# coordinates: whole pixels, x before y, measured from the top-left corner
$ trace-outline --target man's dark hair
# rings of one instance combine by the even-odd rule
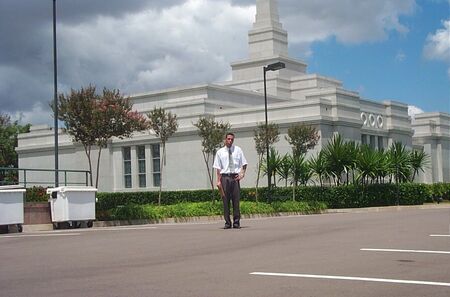
[[[235,137],[234,133],[230,132],[228,132],[225,137],[226,139],[229,135],[233,136],[234,139]]]

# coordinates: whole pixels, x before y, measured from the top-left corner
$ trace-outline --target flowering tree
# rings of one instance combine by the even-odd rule
[[[214,162],[214,157],[218,149],[223,145],[223,141],[226,134],[230,129],[231,127],[230,123],[217,122],[211,117],[201,117],[197,122],[192,124],[198,128],[198,134],[202,139],[202,152],[213,194],[215,189],[213,180],[214,174],[214,170],[211,163],[211,168],[209,161]]]
[[[279,128],[277,124],[273,123],[269,123],[266,128],[265,123],[259,123],[254,131],[254,135],[255,147],[258,157],[257,173],[257,177],[255,191],[255,198],[258,202],[258,191],[259,181],[261,173],[261,170],[263,162],[263,157],[267,150],[266,145],[268,144],[270,150],[275,143],[279,141]]]
[[[314,127],[308,126],[301,124],[297,124],[288,128],[288,134],[285,138],[292,147],[293,155],[296,156],[302,154],[306,154],[307,150],[313,149],[318,142],[320,137],[317,131]]]
[[[101,95],[97,94],[95,86],[90,85],[79,90],[72,89],[70,94],[60,94],[58,100],[58,119],[64,122],[68,134],[72,136],[73,140],[82,144],[84,148],[88,161],[90,171],[92,172],[91,150],[93,146],[98,146],[97,166],[95,187],[98,187],[98,183],[100,166],[100,160],[102,149],[106,147],[109,139],[113,137],[117,137],[121,139],[128,137],[135,131],[145,130],[148,125],[144,116],[132,110],[132,105],[129,98],[126,98],[121,95],[119,90],[111,90],[104,88]],[[92,173],[89,181],[93,184]]]
[[[163,181],[162,174],[163,168],[166,164],[166,154],[165,145],[169,138],[171,136],[177,131],[178,127],[177,116],[171,112],[167,112],[162,108],[156,108],[152,111],[147,114],[149,119],[149,125],[150,129],[154,131],[156,135],[160,140],[160,144],[162,148],[163,156],[160,165],[160,173],[161,175],[159,187],[158,205],[162,204],[161,203],[162,181]]]

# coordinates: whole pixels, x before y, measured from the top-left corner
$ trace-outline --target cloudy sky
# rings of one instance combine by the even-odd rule
[[[230,62],[247,58],[247,34],[254,20],[256,0],[57,0],[58,82],[58,91],[63,92],[92,83],[99,87],[117,88],[129,95],[175,86],[224,81],[230,78]],[[380,101],[390,99],[416,106],[426,111],[450,111],[450,0],[279,0],[280,19],[289,34],[289,54],[308,63],[308,73],[316,73],[342,80],[346,89],[359,92],[363,98]],[[9,114],[23,123],[53,123],[48,105],[53,96],[52,9],[52,0],[0,0],[0,112]]]

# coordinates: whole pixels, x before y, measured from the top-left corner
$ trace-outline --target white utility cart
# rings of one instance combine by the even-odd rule
[[[95,216],[95,211],[96,195],[97,189],[92,187],[70,186],[64,186],[60,187],[47,189],[47,194],[50,195],[49,200],[51,208],[51,216],[53,224],[55,228],[61,228],[65,226],[73,228],[77,228],[81,226],[81,223],[85,222],[87,227],[92,227]]]
[[[24,222],[24,193],[27,191],[22,186],[18,185],[12,185],[10,186],[0,186],[0,225],[7,225],[8,232],[11,225],[17,225],[17,230],[22,233],[22,225]]]

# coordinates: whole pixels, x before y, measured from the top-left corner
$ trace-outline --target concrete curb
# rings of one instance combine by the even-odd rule
[[[45,231],[52,231],[53,229],[53,224],[31,224],[29,225],[22,225],[23,229],[23,232],[29,233],[27,232]]]
[[[435,204],[413,205],[391,206],[372,207],[362,208],[357,208],[335,209],[328,209],[323,212],[328,214],[339,213],[362,213],[373,212],[392,211],[396,211],[416,209],[424,210],[427,209],[446,209],[450,208],[450,204],[446,203],[442,204]]]

